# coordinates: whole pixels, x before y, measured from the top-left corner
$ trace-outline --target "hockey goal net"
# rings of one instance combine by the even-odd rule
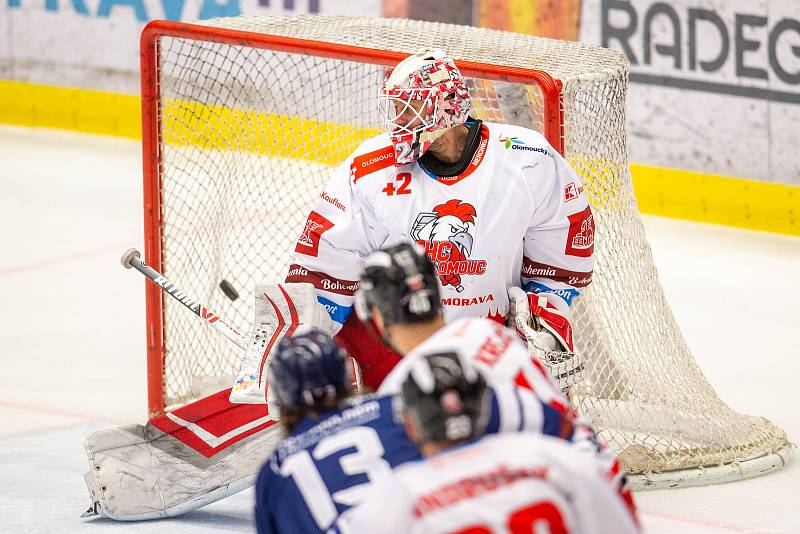
[[[473,115],[486,120],[513,123],[542,131],[580,174],[594,210],[596,225],[596,263],[594,281],[576,305],[576,347],[588,366],[585,381],[570,393],[574,406],[594,423],[602,438],[617,451],[638,488],[704,483],[746,477],[782,466],[791,448],[783,431],[765,419],[739,414],[720,400],[694,361],[666,303],[638,213],[627,162],[625,119],[627,62],[620,54],[607,49],[492,30],[407,20],[299,16],[219,19],[193,24],[153,22],[142,35],[143,142],[145,163],[146,261],[243,331],[251,325],[255,283],[283,281],[291,252],[312,204],[334,168],[364,140],[379,132],[378,89],[386,68],[426,45],[447,49],[468,76],[474,104]],[[232,382],[241,357],[237,348],[148,283],[149,404],[151,416]],[[219,286],[222,281],[239,291],[234,301]]]

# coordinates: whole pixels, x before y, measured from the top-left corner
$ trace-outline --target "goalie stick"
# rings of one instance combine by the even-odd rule
[[[201,303],[186,293],[141,259],[141,253],[134,248],[125,252],[121,259],[122,265],[128,269],[134,268],[191,311],[197,316],[213,327],[224,336],[242,349],[246,351],[246,341],[238,331],[220,319],[220,317],[209,310]]]
[[[126,251],[121,258],[122,265],[127,269],[135,268],[169,295],[176,299],[193,313],[243,350],[247,350],[247,341],[238,331],[226,323],[217,315],[209,310],[201,303],[186,293],[160,273],[141,259],[141,254],[137,249],[133,248]],[[353,357],[349,357],[354,392],[363,392],[363,381],[359,364]]]

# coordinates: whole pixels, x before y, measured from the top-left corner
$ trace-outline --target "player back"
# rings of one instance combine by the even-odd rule
[[[514,331],[486,318],[459,319],[446,325],[400,360],[381,384],[379,392],[385,394],[397,394],[414,361],[424,355],[442,352],[456,352],[472,361],[483,373],[490,385],[498,391],[509,386],[521,390],[523,394],[529,391],[544,405],[559,413],[564,421],[568,421],[575,427],[570,440],[574,445],[575,449],[592,458],[600,472],[615,484],[631,510],[635,510],[635,504],[623,470],[613,450],[598,441],[594,431],[586,420],[578,416],[539,361],[528,353],[527,347]],[[554,431],[543,432],[550,435],[556,435]]]
[[[280,532],[285,534],[325,532],[339,514],[363,500],[371,484],[392,473],[392,467],[419,457],[419,453],[408,439],[402,426],[394,421],[391,397],[368,396],[350,400],[344,410],[334,410],[321,414],[319,419],[304,418],[291,434],[275,450],[260,472],[256,486],[256,522],[260,533]]]
[[[639,532],[635,518],[610,483],[602,478],[589,458],[574,451],[562,440],[525,433],[487,436],[473,443],[449,449],[423,461],[411,462],[396,469],[394,477],[379,484],[369,499],[341,519],[338,525],[340,532],[405,533],[448,533],[453,532],[494,533],[538,532],[588,534],[613,532],[619,534]]]
[[[385,394],[397,394],[414,361],[424,354],[431,354],[439,352],[457,352],[475,363],[483,373],[490,385],[507,384],[515,384],[521,388],[531,390],[544,402],[564,411],[569,410],[567,402],[542,365],[534,357],[530,356],[527,347],[514,331],[492,320],[483,318],[466,318],[453,321],[447,324],[401,359],[381,384],[378,391]]]
[[[292,433],[276,449],[262,468],[256,487],[257,501],[256,520],[259,532],[304,533],[324,532],[341,513],[358,504],[370,493],[372,487],[401,463],[419,459],[419,452],[409,439],[395,412],[392,396],[368,396],[351,400],[343,410],[331,410],[316,420],[305,418]],[[514,386],[499,386],[490,390],[489,414],[486,433],[527,431],[540,432],[569,439],[573,428],[572,421],[536,398],[533,394],[513,393]]]

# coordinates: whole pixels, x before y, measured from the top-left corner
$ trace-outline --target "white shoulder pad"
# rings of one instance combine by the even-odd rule
[[[285,337],[305,333],[312,329],[318,329],[332,336],[335,332],[335,324],[326,310],[318,301],[316,291],[311,283],[280,283],[282,284],[257,286],[255,293],[255,320],[238,376],[232,388],[229,401],[233,403],[246,403],[250,404],[271,403],[272,399],[266,386],[269,363],[280,340]]]

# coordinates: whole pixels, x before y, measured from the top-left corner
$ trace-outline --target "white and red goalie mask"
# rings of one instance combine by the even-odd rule
[[[381,88],[382,103],[384,110],[384,126],[389,130],[395,151],[395,165],[400,166],[412,163],[425,153],[432,143],[449,129],[465,122],[471,107],[471,102],[467,85],[453,60],[441,49],[433,49],[408,57],[387,73]]]

